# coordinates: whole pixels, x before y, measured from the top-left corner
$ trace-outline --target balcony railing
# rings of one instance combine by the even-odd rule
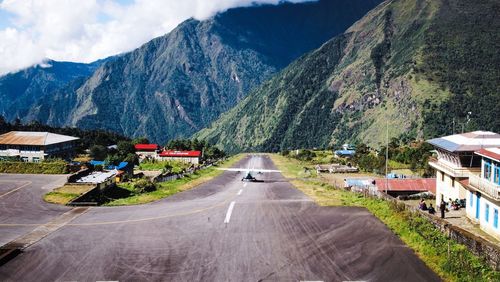
[[[471,175],[478,174],[482,171],[480,167],[468,167],[462,168],[458,167],[454,167],[448,164],[434,159],[429,161],[430,166],[436,169],[443,171],[447,174],[452,176],[453,177],[468,177]]]
[[[483,193],[486,194],[496,200],[500,200],[500,185],[498,185],[488,180],[476,175],[471,175],[469,178],[469,186],[470,186]]]

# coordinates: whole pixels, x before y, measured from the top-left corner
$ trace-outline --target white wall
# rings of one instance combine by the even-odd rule
[[[483,196],[480,197],[479,221],[476,217],[476,203],[477,197],[474,192],[467,191],[467,198],[466,213],[469,218],[476,222],[479,222],[480,228],[489,234],[495,237],[500,239],[500,203],[487,198]],[[499,223],[497,227],[494,227],[494,212],[496,208],[499,214]],[[486,205],[489,205],[489,219],[490,220],[486,221]],[[471,200],[471,193],[472,195],[472,203]]]
[[[444,173],[444,180],[442,177],[443,172],[436,169],[436,206],[439,206],[441,199],[442,194],[445,202],[448,202],[450,198],[453,200],[458,199],[462,199],[466,197],[466,189],[458,182],[463,178],[455,178],[454,184],[451,176]]]

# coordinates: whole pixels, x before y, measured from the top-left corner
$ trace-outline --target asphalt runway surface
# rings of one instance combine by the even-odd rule
[[[58,205],[49,204],[43,201],[42,196],[49,191],[55,188],[62,186],[66,181],[67,175],[37,175],[15,174],[0,174],[0,246],[1,246],[22,235],[31,231],[36,228],[36,224],[45,223],[71,209],[71,208]],[[18,226],[4,226],[12,223],[21,225]]]
[[[244,173],[226,172],[219,177],[196,188],[148,205],[109,208],[105,207],[92,208],[67,224],[31,246],[15,258],[0,267],[1,281],[93,281],[108,280],[131,281],[355,281],[437,281],[441,280],[429,268],[382,223],[365,209],[346,207],[319,207],[306,196],[297,190],[278,173],[268,173],[254,175],[265,182],[253,183],[241,182]],[[235,166],[244,168],[251,167],[267,169],[276,169],[270,159],[264,156],[249,156]],[[0,224],[0,233],[5,230]]]

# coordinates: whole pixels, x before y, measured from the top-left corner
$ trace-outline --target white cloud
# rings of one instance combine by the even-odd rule
[[[0,3],[0,9],[13,15],[10,26],[0,29],[0,75],[39,63],[45,58],[63,61],[90,62],[102,58],[131,50],[155,37],[162,35],[170,31],[183,21],[191,17],[202,20],[231,7],[246,6],[256,3],[277,4],[282,0],[136,0],[128,4],[121,4],[119,0],[5,0]],[[304,0],[293,0],[289,2],[304,2]]]

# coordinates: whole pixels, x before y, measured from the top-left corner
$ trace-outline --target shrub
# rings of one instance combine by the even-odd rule
[[[309,150],[302,150],[294,157],[297,159],[305,161],[309,161],[313,159],[316,155],[315,153]]]
[[[9,173],[32,174],[64,174],[68,172],[67,165],[64,161],[45,162],[37,163],[13,162],[8,162],[0,161],[0,173]]]
[[[140,179],[134,183],[134,189],[135,189],[137,193],[142,193],[155,191],[157,189],[156,184],[149,180],[145,178],[141,178],[143,179]]]

